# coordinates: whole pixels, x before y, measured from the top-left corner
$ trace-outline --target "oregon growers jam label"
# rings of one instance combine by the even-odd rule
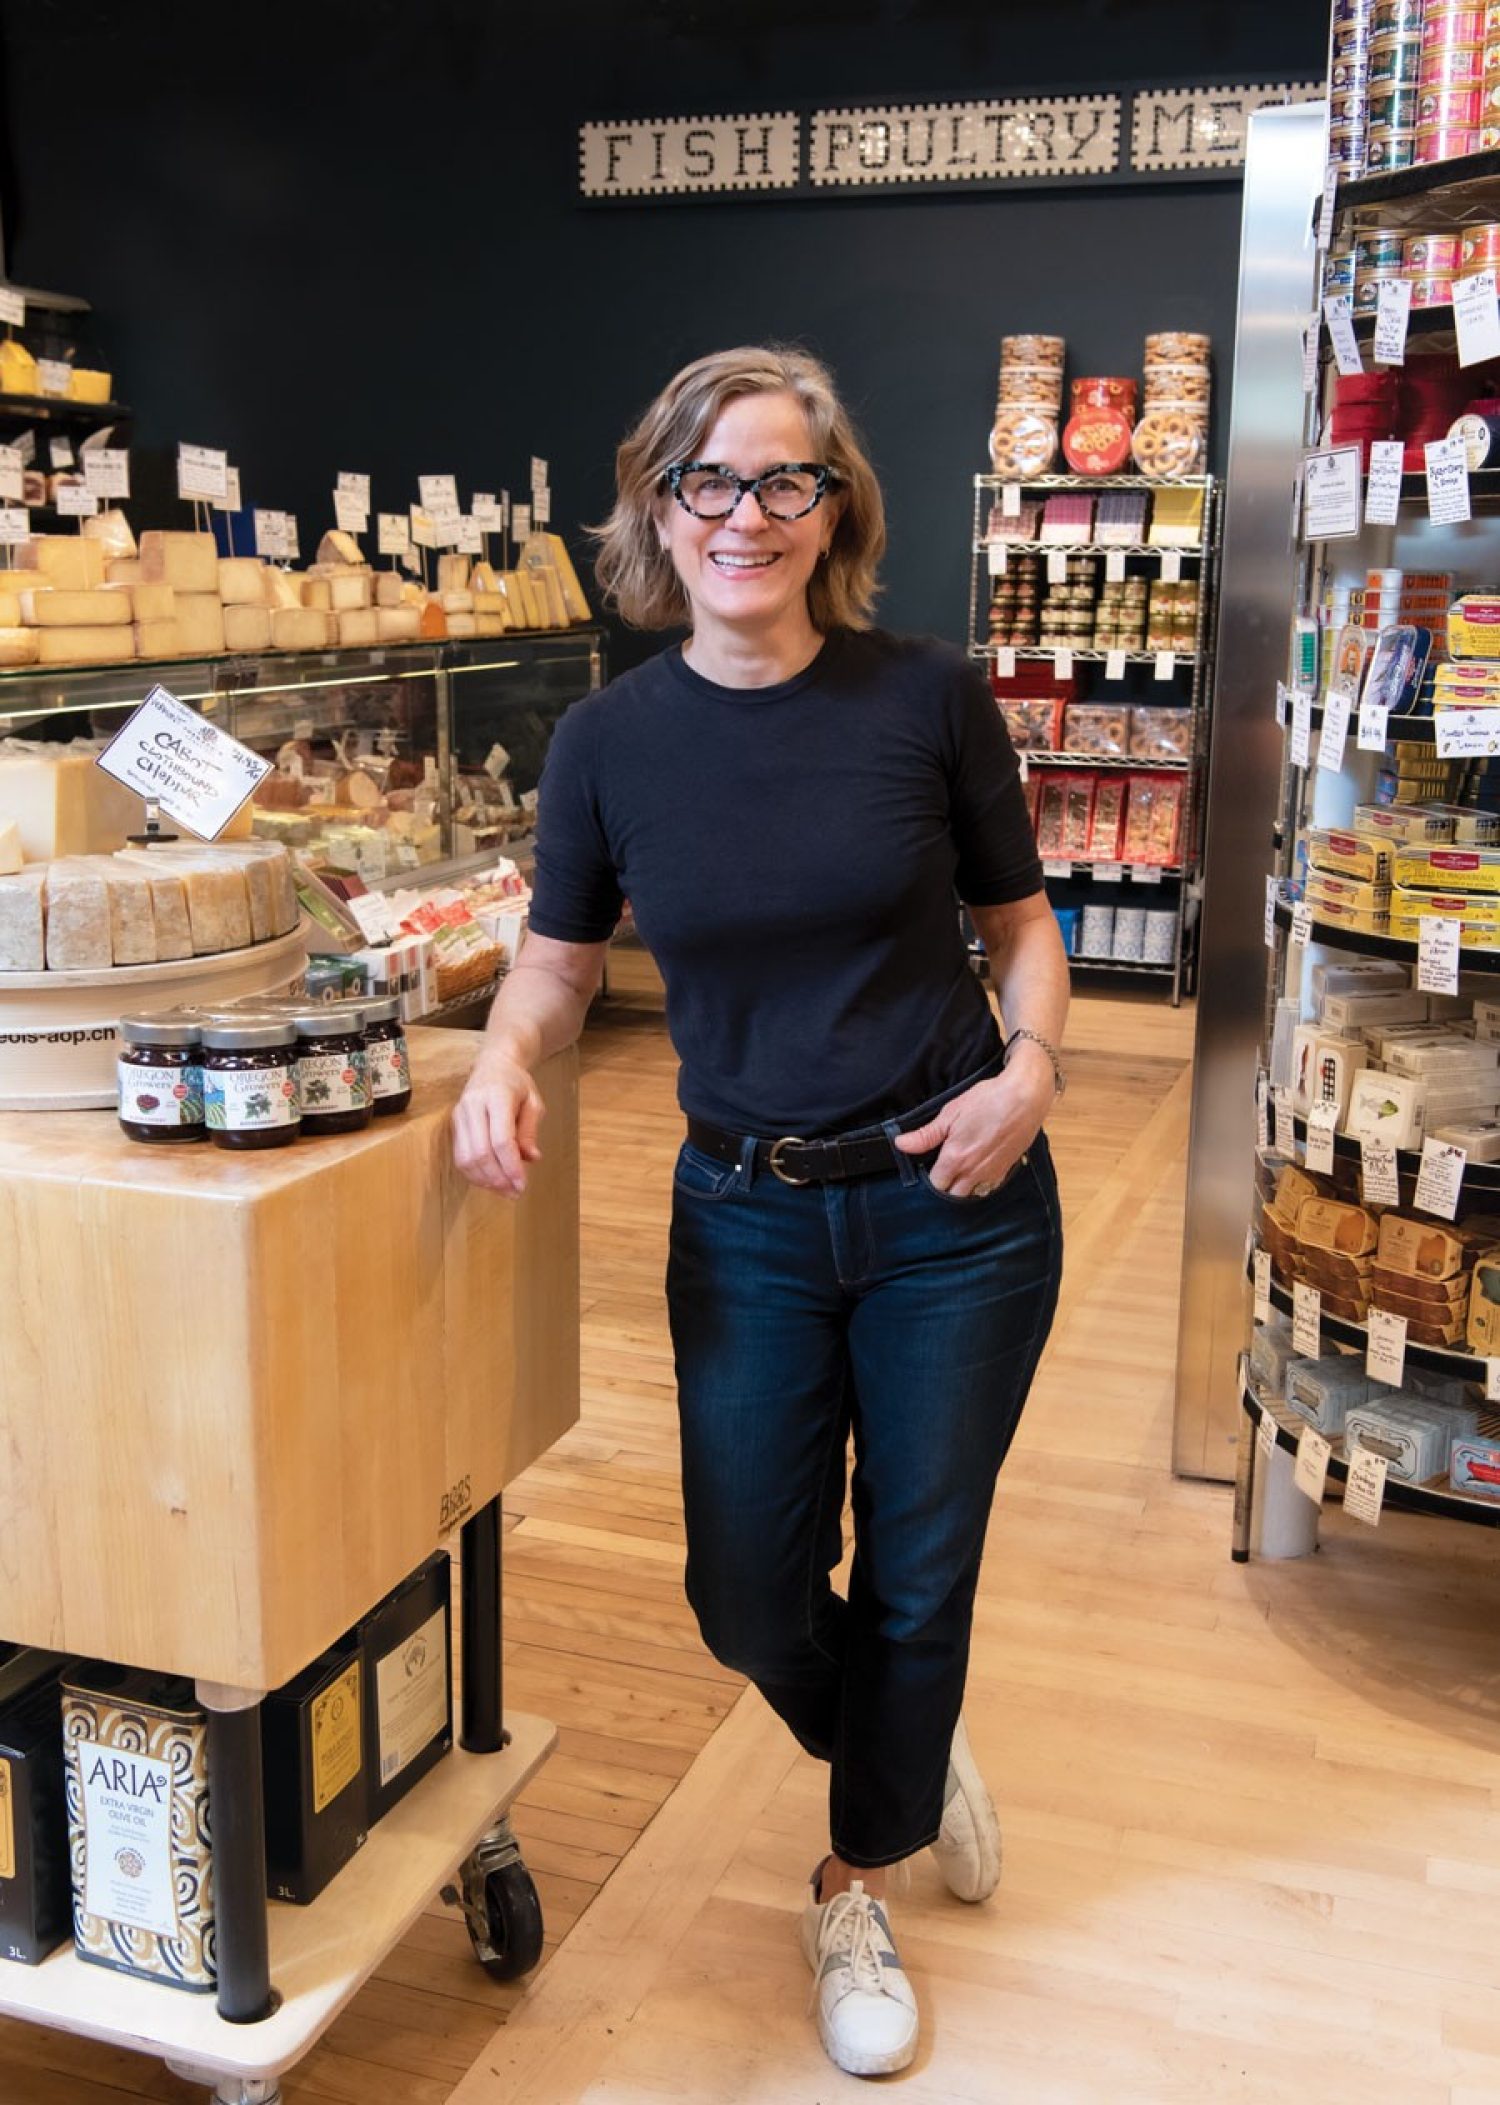
[[[118,1064],[119,1116],[132,1123],[166,1126],[203,1125],[205,1116],[203,1077],[200,1067],[156,1067],[139,1065],[122,1060]]]
[[[300,1113],[294,1069],[286,1064],[253,1069],[206,1070],[204,1077],[204,1102],[207,1127],[217,1130],[238,1131],[288,1126],[298,1122]]]
[[[353,1051],[299,1055],[297,1066],[302,1105],[307,1115],[322,1115],[366,1108],[370,1101],[366,1054],[362,1048]]]
[[[405,1092],[411,1087],[408,1054],[404,1038],[398,1037],[386,1040],[372,1040],[368,1049],[369,1074],[372,1094],[376,1100]]]

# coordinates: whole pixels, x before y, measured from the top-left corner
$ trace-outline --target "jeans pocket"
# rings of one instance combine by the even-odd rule
[[[724,1164],[685,1140],[680,1149],[673,1175],[674,1188],[683,1193],[699,1199],[718,1200],[726,1197],[740,1179],[739,1165]]]
[[[1019,1174],[1028,1165],[1029,1153],[1023,1153],[1001,1181],[981,1195],[976,1191],[960,1196],[931,1184],[930,1165],[923,1163],[917,1165],[918,1178],[921,1184],[931,1196],[945,1205],[960,1207],[974,1207],[986,1205],[1009,1193],[1014,1185]]]

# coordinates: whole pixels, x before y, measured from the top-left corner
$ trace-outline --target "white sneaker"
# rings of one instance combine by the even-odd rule
[[[915,2056],[918,2034],[916,1998],[899,1959],[884,1907],[855,1880],[848,1891],[819,1902],[815,1872],[801,1930],[803,1950],[816,1979],[811,2000],[818,2002],[820,2036],[831,2060],[844,2071],[865,2077],[904,2070]]]
[[[940,1834],[929,1847],[951,1892],[964,1902],[977,1903],[989,1897],[997,1887],[1001,1875],[1002,1837],[994,1806],[970,1747],[964,1720],[960,1714],[951,1745]]]

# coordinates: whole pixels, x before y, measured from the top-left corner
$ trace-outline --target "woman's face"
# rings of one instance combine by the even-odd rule
[[[745,493],[728,516],[706,521],[687,512],[669,492],[658,511],[658,529],[691,605],[694,632],[721,625],[743,633],[774,629],[786,622],[807,622],[806,591],[836,524],[838,499],[831,495],[802,517],[787,521],[766,518],[755,496]],[[698,460],[728,467],[747,480],[780,463],[813,461],[816,457],[805,414],[793,393],[747,394],[728,403],[695,452]]]

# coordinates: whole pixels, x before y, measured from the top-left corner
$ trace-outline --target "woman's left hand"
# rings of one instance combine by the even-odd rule
[[[1024,1040],[1016,1044],[1005,1071],[949,1100],[926,1125],[898,1137],[894,1145],[905,1154],[922,1154],[941,1149],[927,1174],[934,1189],[957,1199],[986,1195],[1004,1181],[1036,1138],[1055,1097],[1055,1077],[1050,1060],[1041,1049]]]

